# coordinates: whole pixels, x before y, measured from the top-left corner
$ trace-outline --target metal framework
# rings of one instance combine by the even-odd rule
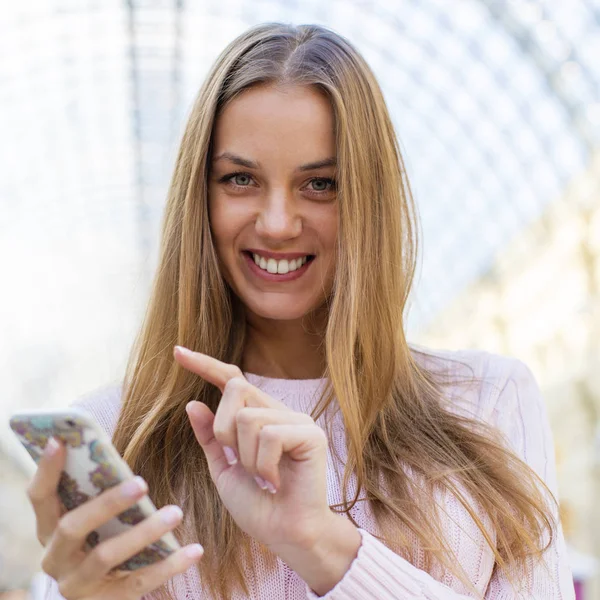
[[[155,264],[160,220],[172,166],[185,117],[207,68],[223,45],[251,24],[269,20],[324,23],[350,38],[364,54],[380,80],[399,134],[422,219],[424,254],[411,317],[416,328],[424,326],[467,284],[486,273],[494,257],[506,240],[543,214],[548,203],[560,196],[573,177],[585,168],[600,139],[600,70],[597,58],[600,9],[595,1],[472,0],[451,5],[441,0],[339,0],[295,2],[280,0],[208,0],[201,2],[178,0],[112,0],[108,2],[57,0],[37,6],[11,4],[12,17],[0,23],[4,52],[18,61],[21,41],[35,35],[36,23],[45,19],[57,26],[43,41],[59,57],[50,68],[67,71],[79,48],[68,39],[77,27],[90,26],[90,45],[85,54],[91,70],[98,59],[106,61],[109,70],[116,60],[127,65],[120,84],[128,93],[129,143],[118,151],[128,154],[133,180],[110,181],[110,167],[104,173],[107,196],[117,186],[136,207],[119,216],[119,204],[111,205],[116,218],[135,219],[139,261],[148,285]],[[42,116],[50,109],[37,95],[24,98],[10,91],[15,72],[6,62],[0,68],[4,114],[19,114],[28,108]],[[84,191],[88,164],[82,161],[93,142],[95,153],[110,156],[115,150],[101,135],[90,141],[83,127],[70,133],[83,152],[73,155],[81,175],[73,190]],[[69,89],[67,82],[59,83],[63,96],[74,95],[69,104],[78,115],[105,81],[88,81],[88,95]],[[19,191],[28,172],[18,169],[0,174],[0,189]],[[0,156],[20,156],[19,131],[9,125]],[[107,31],[121,31],[116,52],[113,40],[94,33],[95,22],[110,22]],[[38,63],[28,59],[21,64],[32,84],[43,77]],[[34,140],[40,136],[52,146],[51,132],[35,131],[35,123],[26,124]],[[39,162],[51,165],[56,156],[39,157]],[[71,211],[60,193],[54,202]],[[80,70],[71,83],[78,86],[83,77]]]

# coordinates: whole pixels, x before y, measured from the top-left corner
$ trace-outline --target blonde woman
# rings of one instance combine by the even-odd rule
[[[111,435],[116,446],[139,477],[65,514],[55,493],[65,449],[52,443],[30,487],[52,597],[73,600],[126,600],[149,596],[189,600],[198,598],[440,600],[537,598],[570,600],[574,595],[555,498],[556,482],[552,440],[543,400],[530,370],[519,360],[478,351],[444,352],[409,346],[404,333],[404,310],[413,278],[417,248],[413,202],[392,125],[379,87],[365,61],[345,39],[322,27],[269,24],[253,28],[233,41],[217,60],[199,94],[183,136],[166,206],[159,263],[146,316],[121,387],[79,401]],[[160,510],[156,515],[86,554],[80,550],[88,532],[134,503],[146,490]],[[160,563],[116,578],[109,571],[170,529],[186,547]]]

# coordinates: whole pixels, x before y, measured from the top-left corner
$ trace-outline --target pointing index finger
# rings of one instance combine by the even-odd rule
[[[181,366],[198,375],[219,388],[222,394],[228,381],[235,377],[243,377],[243,374],[237,366],[222,362],[208,355],[199,352],[195,352],[181,346],[175,346],[174,351],[174,357]]]

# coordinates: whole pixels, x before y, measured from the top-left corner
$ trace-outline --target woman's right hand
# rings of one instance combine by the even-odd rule
[[[66,456],[65,447],[53,439],[48,444],[27,492],[36,514],[38,540],[46,549],[42,562],[42,570],[56,580],[61,594],[67,600],[138,600],[177,574],[184,572],[202,556],[202,548],[197,543],[184,547],[163,560],[131,572],[119,570],[118,575],[108,574],[112,569],[131,557],[178,525],[182,517],[181,510],[175,506],[167,506],[125,532],[104,541],[86,553],[83,549],[87,534],[135,504],[147,491],[147,484],[138,476],[106,491],[67,513],[56,492]]]

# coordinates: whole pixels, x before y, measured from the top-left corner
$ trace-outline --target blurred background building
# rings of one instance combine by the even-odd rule
[[[28,587],[41,555],[24,489],[33,465],[7,428],[8,415],[19,408],[63,406],[91,390],[121,378],[130,346],[144,311],[150,279],[156,264],[159,228],[173,162],[187,113],[209,66],[226,44],[250,25],[266,21],[326,24],[350,39],[366,57],[380,81],[394,120],[421,215],[423,242],[418,282],[413,292],[408,331],[410,341],[439,348],[479,348],[520,358],[531,366],[544,392],[555,437],[562,517],[576,576],[586,580],[585,599],[600,598],[600,587],[593,557],[600,556],[600,157],[600,0],[453,0],[170,0],[0,0],[0,255],[4,283],[0,297],[0,477],[0,591]]]

